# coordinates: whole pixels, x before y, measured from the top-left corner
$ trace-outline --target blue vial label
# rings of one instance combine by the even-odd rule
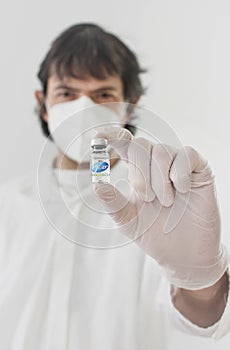
[[[93,164],[91,168],[92,172],[96,173],[100,173],[105,171],[109,168],[109,164],[106,162],[97,162]]]

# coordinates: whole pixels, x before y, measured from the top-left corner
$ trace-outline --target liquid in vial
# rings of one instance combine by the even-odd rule
[[[96,138],[98,139],[93,139],[91,142],[92,153],[91,154],[91,163],[90,167],[91,171],[92,183],[110,183],[110,163],[109,154],[107,150],[108,142],[106,139],[102,138]]]

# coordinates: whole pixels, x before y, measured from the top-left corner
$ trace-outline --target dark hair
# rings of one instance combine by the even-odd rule
[[[97,25],[89,23],[84,23],[71,26],[55,39],[49,51],[42,62],[38,73],[38,77],[42,85],[44,95],[46,95],[47,89],[47,83],[50,76],[55,73],[61,78],[68,76],[82,79],[86,79],[91,76],[97,79],[102,80],[109,76],[119,76],[123,82],[124,98],[126,102],[132,103],[145,92],[140,79],[139,74],[145,72],[140,66],[134,53],[119,39],[114,35],[105,31]],[[40,107],[39,116],[43,132],[48,138],[50,135],[47,124],[42,117],[46,110],[44,104]],[[135,132],[133,125],[125,125],[131,132]]]

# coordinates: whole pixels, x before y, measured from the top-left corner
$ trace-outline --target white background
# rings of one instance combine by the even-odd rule
[[[95,22],[120,36],[137,54],[140,61],[150,72],[142,79],[149,88],[144,103],[169,122],[183,143],[194,146],[208,159],[216,175],[217,189],[222,215],[224,240],[230,249],[229,197],[230,187],[229,146],[228,142],[230,110],[230,0],[143,0],[137,3],[132,0],[102,1],[86,1],[67,0],[59,2],[55,0],[46,1],[19,0],[6,2],[0,12],[0,30],[1,60],[0,68],[1,110],[0,144],[1,160],[0,183],[20,175],[37,166],[39,153],[45,139],[41,134],[38,122],[34,112],[35,102],[32,92],[39,86],[36,77],[38,67],[54,37],[71,24],[89,21]],[[230,335],[217,343],[174,333],[171,349],[181,349],[186,346],[187,350],[198,346],[204,350],[216,349],[221,350],[229,348],[230,342]]]

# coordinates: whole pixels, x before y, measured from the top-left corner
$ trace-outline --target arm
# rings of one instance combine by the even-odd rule
[[[134,138],[124,129],[114,128],[109,135],[109,141],[111,145],[123,159],[127,160],[128,168],[128,179],[131,189],[131,195],[128,200],[116,186],[99,184],[95,188],[96,193],[122,233],[135,240],[139,247],[156,261],[162,269],[162,273],[168,282],[174,286],[174,305],[170,302],[170,312],[174,318],[173,323],[179,329],[183,329],[191,334],[220,337],[230,331],[230,302],[225,306],[224,296],[227,292],[227,277],[225,273],[230,263],[229,253],[221,241],[220,215],[216,196],[215,177],[207,162],[197,151],[190,147],[184,147],[179,150],[175,150],[166,145],[154,144],[143,138]],[[99,137],[105,137],[104,133]],[[221,318],[221,323],[217,321]]]
[[[180,288],[172,287],[173,291],[173,296],[172,300],[175,307],[182,315],[188,319],[193,323],[201,327],[205,328],[210,326],[219,321],[225,309],[226,304],[227,302],[229,285],[227,272],[214,284],[210,287],[198,290],[191,290]]]

